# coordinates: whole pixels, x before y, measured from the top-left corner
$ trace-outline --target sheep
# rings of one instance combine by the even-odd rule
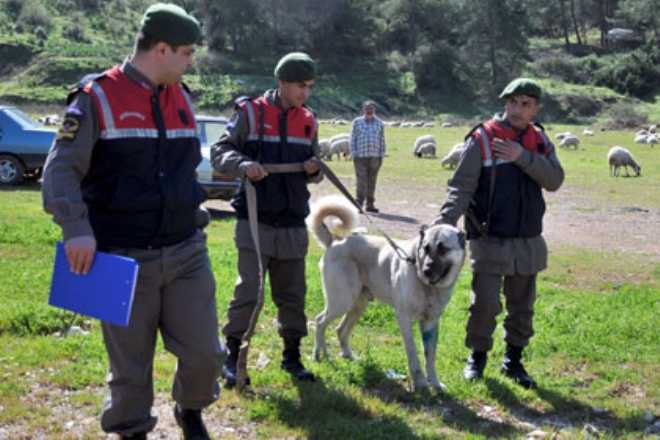
[[[338,159],[342,156],[348,160],[350,157],[350,142],[349,138],[341,138],[331,143],[330,148],[329,157],[331,161],[333,155],[337,153]]]
[[[414,152],[415,156],[419,158],[424,157],[431,157],[435,158],[436,156],[436,144],[431,142],[430,142],[420,145],[419,148]]]
[[[423,121],[417,121],[413,123],[413,127],[423,127],[424,123]]]
[[[586,127],[583,131],[583,135],[588,136],[594,136],[594,132],[590,129],[586,129]]]
[[[646,139],[646,143],[652,145],[657,144],[659,143],[658,136],[659,135],[654,134],[650,134]]]
[[[450,122],[446,122],[442,123],[441,127],[444,128],[449,128],[454,126],[454,124]]]
[[[423,135],[418,137],[415,141],[413,148],[413,154],[417,155],[418,152],[420,147],[424,144],[428,143],[432,143],[437,145],[437,143],[434,137],[435,136],[428,134],[430,135]]]
[[[464,143],[455,144],[445,157],[442,158],[441,162],[441,166],[451,169],[455,168],[457,166],[462,154],[464,150]]]
[[[639,134],[634,138],[634,142],[639,144],[643,144],[647,143],[647,139],[648,135],[646,134]]]
[[[392,121],[390,124],[391,127],[397,127],[401,126],[401,121]]]
[[[331,144],[341,139],[346,139],[350,137],[350,134],[348,133],[341,133],[333,136],[329,139],[330,144]]]
[[[628,172],[628,166],[631,166],[638,177],[641,173],[641,168],[627,149],[619,146],[613,146],[608,153],[608,162],[610,169],[610,175],[614,177],[618,177],[620,167],[624,167],[626,171],[626,177],[630,176]]]
[[[426,128],[431,128],[435,127],[435,124],[432,122],[427,122],[423,124],[423,127]]]
[[[569,136],[573,136],[573,134],[569,131],[565,132],[561,132],[556,134],[555,137],[556,140],[563,140],[565,137]]]
[[[402,122],[400,125],[401,128],[408,128],[412,127],[412,123],[410,122]]]
[[[650,133],[655,134],[657,129],[657,125],[651,125],[648,130],[649,132]]]
[[[571,147],[577,151],[580,141],[575,135],[568,135],[563,138],[560,143],[560,147],[567,148]]]
[[[640,129],[642,130],[637,131],[635,135],[636,136],[646,136],[650,133],[645,129]]]
[[[320,158],[323,159],[332,160],[332,158],[330,154],[331,144],[330,140],[328,139],[322,139],[318,141],[320,153]]]

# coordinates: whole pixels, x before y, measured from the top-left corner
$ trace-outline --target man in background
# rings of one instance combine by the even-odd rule
[[[356,201],[362,206],[366,203],[366,211],[374,213],[380,212],[375,205],[375,192],[378,173],[381,166],[386,149],[384,131],[384,123],[376,115],[376,104],[372,101],[365,101],[362,107],[363,115],[353,120],[350,138],[350,145],[356,176]]]

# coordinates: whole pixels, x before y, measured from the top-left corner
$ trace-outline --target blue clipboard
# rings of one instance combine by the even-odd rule
[[[56,248],[54,267],[49,300],[50,305],[68,310],[121,326],[128,326],[133,302],[139,266],[135,260],[130,258],[102,252],[96,252],[93,264],[89,272],[85,275],[78,275],[70,271],[70,267],[65,253],[63,243],[58,241]]]

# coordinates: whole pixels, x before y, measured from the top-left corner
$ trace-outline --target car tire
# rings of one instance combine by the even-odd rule
[[[0,185],[17,185],[22,183],[24,179],[25,168],[21,161],[14,156],[8,155],[0,155]]]

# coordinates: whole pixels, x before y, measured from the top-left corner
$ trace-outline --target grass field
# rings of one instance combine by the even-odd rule
[[[468,385],[460,374],[467,352],[463,345],[469,297],[469,271],[466,267],[441,323],[437,372],[450,391],[444,395],[407,392],[405,380],[390,379],[391,373],[406,374],[406,360],[393,313],[385,306],[372,303],[354,332],[353,343],[358,360],[351,363],[335,356],[331,362],[316,364],[309,359],[312,337],[303,341],[307,364],[321,378],[316,384],[294,384],[279,369],[281,342],[276,334],[274,305],[268,300],[251,351],[253,388],[245,398],[228,391],[207,411],[212,430],[226,438],[401,439],[462,438],[519,438],[538,428],[554,438],[640,438],[660,413],[660,343],[658,332],[660,309],[660,263],[657,254],[629,270],[640,272],[645,282],[606,283],[590,274],[614,271],[626,265],[625,254],[614,250],[602,252],[566,247],[551,255],[550,268],[540,275],[535,319],[536,335],[525,354],[529,372],[539,381],[539,390],[524,391],[498,373],[503,347],[499,326],[485,381]],[[71,322],[71,316],[46,305],[54,245],[61,232],[42,211],[38,186],[0,190],[0,433],[0,438],[99,438],[101,434],[95,419],[103,402],[106,359],[98,324],[76,317],[76,322],[91,330],[89,336],[58,337],[53,335]],[[602,205],[640,204],[657,212],[660,206],[660,148],[633,145],[631,132],[598,132],[593,138],[583,138],[583,149],[560,153],[567,175],[564,187]],[[410,188],[431,184],[440,195],[450,172],[441,169],[437,161],[413,159],[410,149],[415,137],[428,130],[388,129],[389,155],[382,172],[381,180],[408,178]],[[217,281],[218,314],[224,322],[236,275],[232,233],[233,219],[215,219],[208,229],[210,255]],[[642,165],[642,178],[610,179],[605,158],[608,148],[616,144],[630,148]],[[321,251],[312,243],[307,263],[308,289],[307,313],[310,320],[324,307],[317,264]],[[162,397],[168,394],[176,360],[159,346],[155,370],[157,392]],[[432,130],[438,138],[440,154],[463,137],[466,127]],[[334,161],[332,165],[340,176],[352,174],[352,164]],[[567,129],[580,134],[580,127],[550,126],[550,135]],[[333,331],[328,333],[330,351],[335,354],[339,348]],[[322,126],[323,137],[339,132],[339,128]]]

